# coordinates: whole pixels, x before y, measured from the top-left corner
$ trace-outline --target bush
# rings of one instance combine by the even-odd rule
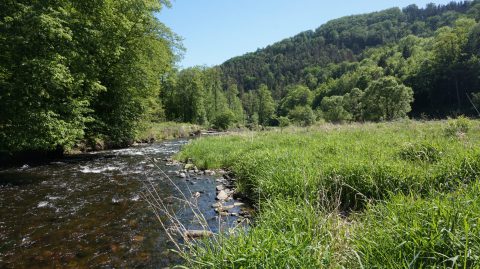
[[[227,130],[233,122],[235,118],[235,116],[232,111],[228,110],[227,110],[217,115],[213,122],[213,128],[221,130]]]
[[[290,125],[290,121],[288,117],[284,117],[282,116],[278,118],[279,127],[284,128],[282,127],[286,127]]]
[[[472,124],[471,120],[466,117],[462,116],[461,116],[456,119],[449,119],[447,123],[447,127],[445,129],[445,135],[449,137],[458,136],[465,134],[469,131],[472,125]]]
[[[329,97],[324,97],[321,103],[322,115],[325,120],[332,122],[347,122],[352,119],[352,115],[343,107],[344,103],[344,96],[333,96]]]
[[[315,121],[315,116],[312,109],[310,107],[306,106],[298,106],[289,112],[288,117],[295,123],[301,126],[307,126],[312,125]]]

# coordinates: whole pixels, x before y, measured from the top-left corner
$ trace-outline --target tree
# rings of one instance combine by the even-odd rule
[[[352,115],[343,107],[344,103],[344,96],[332,96],[330,97],[326,97],[322,99],[321,104],[322,115],[325,120],[332,122],[344,122],[352,120]]]
[[[360,89],[356,88],[355,87],[352,91],[343,96],[343,108],[351,115],[351,119],[355,121],[359,121],[363,119],[362,116],[362,100],[364,93]]]
[[[289,111],[288,118],[293,122],[301,126],[307,126],[312,125],[315,121],[315,116],[311,107],[307,106],[297,106]],[[285,123],[280,122],[283,124]]]
[[[313,101],[313,94],[307,87],[300,85],[296,85],[287,87],[287,95],[282,99],[280,103],[279,110],[281,115],[287,115],[289,111],[297,106],[311,106]]]
[[[411,111],[411,104],[413,101],[413,92],[411,88],[397,82],[396,77],[385,77],[373,82],[365,91],[362,98],[363,110],[363,115],[364,119],[372,121],[388,121],[406,117],[407,113]]]
[[[26,1],[1,1],[0,6],[0,46],[2,50],[0,57],[0,99],[2,103],[0,110],[0,147],[12,152],[31,150],[45,151],[70,148],[81,139],[92,137],[106,138],[114,146],[124,145],[133,139],[137,127],[140,121],[149,119],[160,110],[158,99],[161,77],[170,69],[174,58],[173,49],[178,44],[175,35],[156,18],[154,13],[159,12],[168,1],[141,0],[123,1],[106,0],[102,1]]]
[[[241,100],[238,96],[239,92],[236,84],[231,84],[230,86],[229,84],[226,92],[226,96],[228,107],[233,113],[234,115],[233,121],[237,123],[243,123],[244,121],[244,112]]]
[[[271,120],[274,115],[275,111],[275,104],[273,99],[271,93],[266,85],[261,85],[259,89],[257,90],[258,98],[258,118],[260,124],[266,126],[264,125],[269,125],[270,120]]]

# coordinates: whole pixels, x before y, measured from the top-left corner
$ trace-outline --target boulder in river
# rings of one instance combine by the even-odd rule
[[[178,177],[179,176],[181,178],[186,178],[186,176],[187,178],[186,173],[183,172],[179,173]]]
[[[222,190],[223,191],[220,191],[217,195],[216,199],[219,200],[226,200],[230,197],[229,196],[226,192]]]

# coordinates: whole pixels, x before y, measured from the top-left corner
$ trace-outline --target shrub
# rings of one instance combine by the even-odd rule
[[[445,129],[445,135],[449,137],[457,136],[465,134],[469,131],[472,125],[472,124],[471,120],[466,117],[462,116],[461,116],[456,119],[449,119],[447,123],[447,125]]]
[[[288,117],[284,117],[282,116],[278,118],[279,127],[286,127],[290,125],[290,121]]]
[[[344,96],[332,96],[323,98],[321,103],[322,115],[325,120],[332,122],[344,122],[352,120],[352,115],[343,107],[344,101]]]
[[[217,115],[213,122],[213,128],[221,130],[227,130],[233,122],[235,118],[235,116],[232,111],[228,110],[227,110]]]
[[[312,109],[310,107],[306,106],[298,106],[289,112],[288,117],[295,123],[301,126],[308,126],[313,124],[315,120],[315,116]]]

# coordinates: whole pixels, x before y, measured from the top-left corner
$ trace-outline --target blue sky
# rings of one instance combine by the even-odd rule
[[[232,57],[256,50],[306,30],[313,30],[329,20],[344,16],[382,10],[393,6],[403,7],[414,3],[423,8],[427,3],[446,4],[451,0],[416,0],[402,0],[398,1],[378,0],[298,0],[294,1],[290,0],[172,0],[172,9],[164,9],[157,17],[176,33],[183,37],[183,44],[186,50],[183,60],[179,63],[179,67],[188,67],[198,65],[206,65],[211,66],[220,64]]]

